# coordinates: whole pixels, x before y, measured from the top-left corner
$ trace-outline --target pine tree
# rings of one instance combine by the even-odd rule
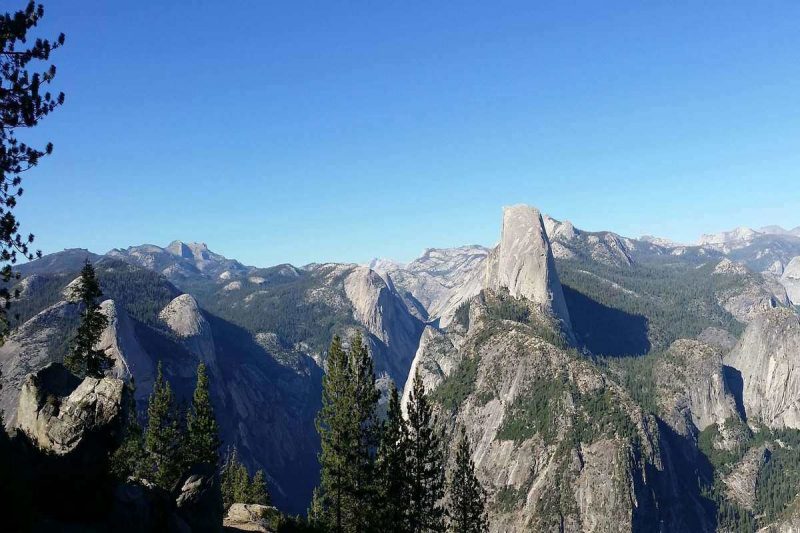
[[[241,471],[243,467],[238,459],[238,451],[234,448],[229,450],[221,471],[221,489],[223,496],[223,503],[226,510],[234,503],[239,503],[236,498],[237,494],[237,489],[240,484],[240,479]]]
[[[450,530],[454,533],[482,533],[488,530],[488,525],[485,508],[486,500],[486,495],[475,474],[475,468],[471,456],[471,448],[464,428],[462,427],[460,439],[455,458],[455,468],[449,484],[449,507],[448,511]]]
[[[264,505],[270,505],[271,499],[268,491],[266,477],[264,471],[259,469],[253,477],[249,485],[248,494],[248,503]]]
[[[315,487],[313,491],[311,503],[307,512],[307,518],[308,524],[313,530],[320,531],[325,531],[327,522],[326,517],[326,511],[324,508],[321,497],[319,487]]]
[[[205,364],[199,363],[197,370],[197,381],[192,401],[192,405],[187,414],[187,460],[191,463],[206,463],[216,466],[219,459],[219,451],[220,442],[218,432],[218,428],[210,398],[208,377]]]
[[[145,447],[149,460],[150,474],[157,485],[162,488],[170,490],[181,474],[182,468],[183,437],[170,384],[163,378],[162,365],[159,361],[153,392],[149,398],[148,411],[148,425],[145,434]]]
[[[357,468],[359,457],[359,420],[356,414],[356,387],[349,356],[342,347],[339,336],[333,338],[329,351],[327,361],[327,371],[323,379],[322,407],[318,415],[316,424],[321,440],[320,464],[321,468],[320,504],[325,513],[321,520],[325,529],[336,533],[355,531],[353,525]]]
[[[251,478],[246,467],[239,460],[238,452],[235,448],[229,452],[221,471],[221,487],[225,510],[235,503],[270,505],[271,499],[267,487],[266,476],[263,470],[258,470],[255,475]]]
[[[349,362],[354,382],[354,401],[355,417],[358,423],[358,430],[356,454],[356,461],[353,465],[355,485],[354,489],[353,526],[357,532],[365,532],[374,528],[377,509],[377,494],[375,460],[380,434],[380,425],[377,410],[380,394],[376,387],[373,361],[360,333],[357,333],[352,340],[349,355]]]
[[[406,511],[408,507],[409,495],[409,481],[407,476],[408,460],[408,434],[405,421],[402,416],[400,398],[397,388],[393,385],[390,391],[387,415],[382,434],[376,462],[379,521],[381,531],[388,533],[401,533],[407,531],[406,524]]]
[[[444,528],[444,513],[439,503],[444,494],[443,459],[440,438],[434,427],[431,407],[426,396],[421,376],[418,370],[414,377],[408,408],[408,438],[409,451],[408,456],[409,496],[408,521],[409,531],[416,533],[441,532]]]
[[[52,153],[53,147],[49,142],[42,150],[32,147],[16,138],[19,131],[33,128],[45,117],[64,102],[64,93],[52,94],[48,89],[56,74],[56,67],[52,65],[40,72],[28,70],[36,63],[49,60],[51,52],[63,45],[65,38],[63,33],[54,40],[35,38],[29,34],[44,15],[44,7],[30,0],[24,10],[0,14],[0,264],[0,302],[0,342],[8,329],[7,310],[13,296],[18,296],[19,292],[9,290],[11,280],[19,279],[19,272],[14,272],[13,267],[20,258],[29,260],[42,256],[40,251],[33,253],[30,249],[35,236],[22,234],[14,210],[23,192],[21,174],[37,165],[41,158]]]
[[[81,271],[79,284],[76,290],[83,308],[80,324],[71,345],[70,352],[65,359],[65,365],[73,373],[78,376],[102,377],[105,369],[110,361],[103,351],[94,349],[107,325],[107,318],[100,311],[100,307],[97,301],[102,295],[92,264],[87,259]]]

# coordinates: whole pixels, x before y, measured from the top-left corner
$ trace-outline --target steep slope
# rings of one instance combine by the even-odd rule
[[[800,316],[788,309],[780,308],[764,312],[750,323],[736,346],[725,358],[725,364],[738,371],[742,385],[741,396],[747,420],[750,424],[761,423],[770,428],[800,428],[800,358]]]
[[[656,524],[671,531],[705,531],[714,527],[699,507],[699,494],[676,477],[667,463],[669,444],[662,439],[656,419],[644,413],[619,385],[610,380],[587,359],[563,347],[539,305],[524,299],[516,299],[517,305],[526,305],[529,313],[526,321],[507,319],[508,300],[488,289],[470,302],[469,329],[455,350],[441,340],[430,343],[418,357],[422,369],[427,361],[439,360],[438,369],[444,370],[443,358],[454,364],[445,377],[429,380],[435,387],[431,395],[439,407],[439,417],[448,433],[463,425],[474,447],[473,457],[480,480],[490,493],[490,531],[607,531],[646,530]]]
[[[377,372],[386,374],[394,380],[398,387],[402,387],[417,348],[422,330],[422,324],[415,317],[411,315],[399,295],[374,271],[365,267],[354,267],[344,279],[343,286],[344,292],[353,308],[353,316],[367,331],[373,347],[372,353]]]
[[[4,421],[9,428],[14,426],[18,396],[27,375],[54,361],[61,360],[56,354],[61,353],[61,359],[66,349],[63,335],[77,323],[79,312],[78,306],[61,301],[44,309],[13,331],[0,348],[0,370],[2,374],[3,385],[0,391],[0,406],[4,414]]]
[[[723,367],[723,354],[720,350],[699,341],[681,339],[672,344],[665,354],[657,362],[653,371],[657,393],[658,408],[664,420],[679,434],[688,436],[704,430],[714,424],[720,426],[730,419],[739,419],[734,397],[725,378]]]

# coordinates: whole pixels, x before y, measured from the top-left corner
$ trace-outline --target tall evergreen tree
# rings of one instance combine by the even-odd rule
[[[475,474],[475,468],[471,456],[471,448],[464,428],[462,428],[455,459],[454,471],[449,484],[449,507],[448,511],[450,531],[454,533],[482,533],[488,530],[488,525],[485,508],[486,500],[486,494]]]
[[[319,487],[313,489],[312,500],[307,512],[307,520],[308,524],[313,530],[320,531],[325,531],[328,522],[327,519],[327,513],[323,505]]]
[[[221,488],[223,496],[223,504],[226,509],[235,503],[270,505],[271,500],[266,481],[266,476],[263,470],[258,470],[255,475],[251,478],[245,465],[239,459],[238,452],[235,448],[229,452],[222,468],[221,477]]]
[[[95,348],[107,324],[107,318],[100,311],[98,300],[102,295],[93,265],[87,259],[81,271],[79,284],[76,290],[83,308],[80,323],[71,346],[70,352],[65,359],[65,364],[69,370],[78,376],[102,377],[109,360],[103,351]]]
[[[354,489],[353,526],[357,532],[366,532],[372,530],[376,525],[375,520],[378,507],[375,465],[375,458],[380,436],[380,423],[377,412],[380,394],[376,387],[373,361],[360,333],[357,333],[352,340],[349,353],[349,362],[353,376],[355,417],[358,423],[356,461],[353,466],[355,484]]]
[[[9,289],[11,279],[20,279],[13,267],[20,258],[29,260],[41,256],[41,252],[32,252],[30,248],[34,240],[34,235],[22,235],[14,210],[23,192],[21,174],[37,165],[41,158],[52,153],[53,146],[49,143],[41,150],[18,140],[17,135],[19,131],[35,127],[39,121],[64,102],[64,93],[54,94],[47,89],[56,75],[56,67],[51,65],[45,70],[38,72],[30,68],[39,62],[49,60],[51,52],[63,45],[65,38],[63,32],[53,41],[30,36],[29,31],[37,26],[44,13],[43,5],[30,1],[25,9],[11,13],[0,14],[0,264],[0,301],[0,341],[8,329],[7,310],[14,295]]]
[[[390,393],[387,415],[382,434],[376,462],[378,506],[380,528],[387,533],[402,533],[407,531],[406,520],[409,498],[409,481],[407,473],[408,463],[408,433],[405,421],[402,415],[399,392],[393,384]]]
[[[223,502],[226,509],[230,507],[233,503],[246,503],[245,501],[249,482],[246,467],[239,461],[237,448],[233,448],[228,454],[223,465],[221,475],[221,487],[223,495]]]
[[[163,377],[162,364],[159,362],[153,391],[149,399],[148,410],[148,425],[145,434],[145,448],[149,458],[150,473],[154,482],[160,487],[169,490],[181,474],[182,466],[183,437],[176,406],[170,385]]]
[[[324,529],[338,533],[354,531],[353,524],[354,491],[355,481],[354,466],[358,460],[359,438],[359,421],[355,416],[355,386],[348,355],[343,349],[340,338],[336,336],[333,340],[328,353],[326,374],[323,378],[322,407],[318,415],[316,423],[321,440],[321,451],[320,456],[321,470],[320,505],[324,513],[318,520]]]
[[[190,409],[187,413],[187,460],[191,463],[206,463],[216,466],[219,460],[219,449],[220,443],[218,428],[210,398],[209,381],[205,364],[201,362],[197,368],[197,381]]]
[[[268,491],[266,477],[264,471],[259,469],[253,477],[249,484],[248,497],[248,503],[264,505],[270,505],[270,501],[271,499]]]
[[[408,457],[409,494],[408,522],[409,531],[416,533],[425,533],[440,532],[444,530],[444,512],[439,502],[444,497],[443,455],[439,436],[434,427],[432,409],[425,392],[421,376],[417,370],[414,377],[407,413],[408,441],[409,450]]]

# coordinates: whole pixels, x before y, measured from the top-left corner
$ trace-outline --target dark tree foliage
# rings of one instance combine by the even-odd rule
[[[219,459],[219,449],[220,443],[218,427],[211,402],[208,377],[205,364],[200,362],[197,369],[197,382],[190,409],[187,414],[187,460],[191,463],[208,463],[216,466]]]
[[[269,505],[271,502],[267,486],[266,476],[263,470],[259,469],[253,477],[250,483],[248,494],[249,503],[264,505]]]
[[[81,315],[81,320],[71,346],[70,352],[65,360],[65,364],[75,375],[80,376],[102,377],[105,369],[109,365],[109,360],[103,351],[95,348],[107,324],[107,317],[100,312],[98,300],[102,295],[92,264],[87,260],[81,272],[80,281],[76,289],[77,295],[83,308]]]
[[[441,441],[435,427],[431,406],[426,395],[421,375],[417,372],[414,377],[413,386],[408,406],[408,473],[410,485],[408,516],[409,531],[416,533],[441,532],[444,528],[444,511],[439,503],[444,495],[443,456]]]
[[[357,333],[352,341],[349,356],[351,368],[354,376],[355,411],[354,415],[358,423],[354,494],[357,504],[354,510],[354,525],[358,531],[367,531],[374,527],[374,520],[377,509],[375,467],[375,456],[380,438],[380,424],[377,411],[380,394],[376,387],[373,362],[371,357],[360,333]]]
[[[462,427],[460,439],[455,458],[455,469],[451,477],[449,485],[449,507],[448,511],[449,523],[449,530],[455,533],[482,533],[488,530],[488,525],[485,506],[486,502],[486,494],[475,474],[475,468],[471,456],[471,448],[464,428]]]
[[[17,139],[19,129],[32,128],[43,118],[64,102],[64,93],[53,95],[48,89],[57,72],[54,64],[40,72],[33,68],[39,61],[49,61],[51,52],[64,43],[64,35],[60,34],[54,41],[38,38],[30,42],[29,31],[37,26],[44,13],[44,7],[31,2],[22,10],[0,16],[0,262],[4,265],[0,272],[3,283],[0,287],[0,298],[4,303],[0,312],[0,337],[7,331],[7,311],[12,295],[8,289],[7,283],[16,276],[12,267],[21,258],[29,260],[41,256],[41,252],[32,252],[30,248],[34,240],[32,233],[26,236],[20,232],[20,224],[13,211],[23,193],[22,182],[22,173],[37,165],[42,156],[51,154],[53,147],[49,142],[44,149],[35,148]]]
[[[329,530],[340,532],[358,532],[371,531],[375,526],[376,495],[375,476],[375,454],[379,440],[378,423],[376,412],[379,394],[376,388],[372,360],[359,334],[355,336],[348,354],[344,352],[339,337],[334,337],[328,354],[326,375],[323,379],[323,405],[317,419],[317,426],[321,439],[322,450],[320,455],[321,471],[321,485],[318,493],[314,520]]]
[[[597,354],[603,354],[605,348],[614,347],[613,355],[642,354],[642,335],[647,349],[664,350],[677,338],[694,338],[707,327],[719,327],[739,336],[744,327],[720,304],[720,295],[730,293],[757,281],[754,274],[713,274],[714,262],[699,266],[686,262],[664,263],[642,261],[632,266],[616,267],[585,259],[560,259],[557,265],[561,283],[569,287],[566,293],[580,293],[581,298],[568,298],[570,315],[577,319],[573,326],[577,335],[585,340],[588,348]],[[602,310],[615,313],[624,312],[623,316],[618,318],[598,317]],[[580,308],[592,300],[594,316]],[[599,346],[594,339],[603,339]],[[644,325],[646,332],[639,331]]]
[[[164,378],[161,362],[159,362],[153,391],[149,399],[148,410],[148,423],[145,435],[145,447],[148,457],[148,477],[160,487],[169,491],[181,475],[184,464],[183,456],[184,448],[184,439],[177,408],[170,385]]]
[[[126,418],[121,445],[114,452],[111,457],[110,464],[111,473],[117,480],[125,482],[130,476],[139,479],[147,477],[147,470],[148,458],[145,448],[144,432],[138,420],[134,395],[135,386],[131,383],[127,394],[128,402],[126,409]]]
[[[263,470],[258,470],[255,475],[251,478],[247,469],[239,459],[237,451],[234,447],[228,454],[221,471],[221,484],[224,506],[226,510],[235,503],[270,505],[271,501],[267,486],[266,477]]]
[[[406,519],[407,503],[409,499],[409,480],[407,475],[408,433],[405,421],[402,416],[400,398],[398,391],[393,385],[390,391],[389,404],[376,461],[377,479],[377,494],[379,502],[379,515],[378,520],[381,531],[388,533],[402,533],[406,531]]]
[[[328,353],[326,374],[323,379],[322,406],[316,421],[321,440],[320,462],[321,466],[321,482],[319,494],[319,504],[322,511],[318,521],[328,529],[335,532],[349,531],[352,519],[354,478],[352,468],[355,463],[358,437],[358,424],[353,416],[355,409],[354,383],[348,357],[341,344],[341,340],[338,336],[333,339]]]

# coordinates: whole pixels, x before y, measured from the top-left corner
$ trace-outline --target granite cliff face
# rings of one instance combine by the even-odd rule
[[[429,326],[424,329],[418,348],[409,371],[409,376],[402,394],[401,405],[404,413],[406,412],[411,392],[414,377],[418,372],[421,377],[426,390],[433,390],[441,384],[455,369],[462,359],[462,354],[457,350],[449,336],[434,327]]]
[[[734,396],[730,391],[725,376],[723,366],[723,354],[721,350],[699,341],[681,339],[672,344],[665,355],[659,361],[653,371],[657,387],[659,408],[664,415],[665,421],[680,434],[687,436],[703,430],[714,424],[720,425],[731,419],[739,419]]]
[[[387,284],[376,272],[366,267],[354,267],[343,281],[344,292],[353,308],[353,315],[357,322],[363,325],[370,337],[378,340],[382,345],[387,347],[388,353],[382,358],[376,357],[376,371],[380,373],[385,372],[394,380],[398,387],[402,387],[418,345],[423,324],[410,313],[392,285]]]
[[[571,336],[571,324],[569,315],[542,218],[537,209],[523,205],[504,208],[501,239],[500,244],[487,256],[484,286],[495,291],[505,287],[514,298],[522,297],[540,306],[545,314],[550,315],[559,320],[566,335]]]
[[[183,346],[212,369],[217,367],[216,352],[210,325],[202,313],[194,297],[188,294],[182,294],[171,301],[159,314],[159,319],[163,321],[169,329],[180,341]]]
[[[741,395],[748,422],[759,422],[771,428],[800,428],[800,357],[800,316],[788,309],[780,308],[764,312],[750,323],[734,349],[725,358],[725,364],[736,370],[740,376],[742,385]]]
[[[789,299],[795,306],[800,306],[800,256],[796,256],[790,261],[783,270],[781,280],[782,285],[784,286]]]

